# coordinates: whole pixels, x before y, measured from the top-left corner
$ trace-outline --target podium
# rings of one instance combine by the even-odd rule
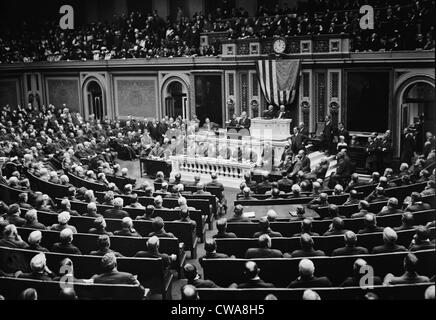
[[[259,117],[251,120],[251,125],[250,130],[251,136],[260,140],[269,140],[282,141],[287,139],[291,134],[291,127],[292,119],[265,119]]]

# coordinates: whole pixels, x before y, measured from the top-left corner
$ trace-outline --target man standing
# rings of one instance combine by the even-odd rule
[[[284,105],[280,105],[280,107],[279,111],[277,115],[277,119],[290,119],[290,115],[288,111],[285,110],[285,106]]]
[[[335,134],[335,129],[334,125],[331,120],[331,116],[327,115],[325,118],[325,125],[322,133],[322,137],[323,145],[326,151],[330,154],[333,152],[334,148],[333,142],[333,138]]]

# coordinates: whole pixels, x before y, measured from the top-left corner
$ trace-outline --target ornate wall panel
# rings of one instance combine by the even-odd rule
[[[79,79],[73,78],[69,78],[51,77],[46,79],[46,87],[47,92],[48,104],[52,104],[56,107],[61,108],[64,103],[72,112],[81,112],[80,104],[79,85]]]

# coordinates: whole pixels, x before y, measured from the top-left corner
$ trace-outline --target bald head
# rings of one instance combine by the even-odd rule
[[[318,293],[310,289],[308,289],[304,291],[303,295],[302,300],[321,300],[321,299]]]
[[[383,239],[385,244],[391,244],[391,245],[395,244],[398,238],[397,234],[392,228],[388,227],[385,227],[383,231]]]
[[[199,300],[198,294],[196,288],[192,285],[184,285],[181,289],[181,299],[184,300]]]
[[[346,247],[347,246],[355,246],[357,242],[357,238],[356,234],[352,231],[347,231],[344,235],[344,239]]]

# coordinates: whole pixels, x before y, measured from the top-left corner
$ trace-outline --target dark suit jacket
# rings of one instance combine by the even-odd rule
[[[344,247],[335,249],[332,253],[332,256],[342,256],[355,255],[368,254],[368,250],[366,248],[362,247],[354,246],[356,247]]]
[[[347,277],[342,283],[339,287],[356,287],[360,285],[361,276],[357,277]],[[373,284],[376,285],[381,285],[382,283],[381,277],[375,276],[373,278]]]
[[[112,208],[104,211],[103,216],[106,218],[121,219],[125,217],[128,217],[129,215],[126,211],[114,208]]]
[[[398,284],[405,284],[422,283],[429,282],[429,278],[425,276],[421,276],[416,273],[409,273],[407,272],[401,276],[397,277],[394,277],[389,283],[393,285]]]
[[[405,211],[410,212],[415,212],[420,211],[427,210],[431,209],[431,206],[427,203],[416,203],[414,204],[410,204],[405,210]]]
[[[108,272],[97,275],[93,277],[94,281],[94,283],[115,284],[122,284],[133,285],[137,284],[137,281],[133,275],[129,273],[125,272],[121,272],[116,270],[113,270]]]
[[[223,233],[218,233],[215,235],[213,235],[213,238],[221,239],[226,238],[237,238],[236,234],[231,232],[227,232]]]
[[[82,254],[79,248],[78,248],[72,244],[55,243],[54,245],[53,243],[52,250],[50,251],[55,252],[69,254],[73,254],[80,255]]]
[[[403,246],[394,244],[395,245],[391,245],[385,244],[383,245],[377,246],[373,248],[372,253],[375,254],[383,253],[398,252],[403,252],[408,250]]]
[[[37,222],[31,222],[33,223],[28,223],[24,224],[23,228],[24,227],[27,228],[36,229],[45,230],[46,228],[46,226],[41,223]]]
[[[227,222],[247,222],[251,223],[251,220],[248,218],[241,216],[233,215],[235,216],[233,216],[227,220],[229,221]]]
[[[275,117],[276,112],[274,110],[274,109],[270,111],[269,110],[265,110],[263,113],[263,117],[266,118],[271,119]]]
[[[289,112],[288,111],[284,111],[283,113],[279,111],[278,113],[277,111],[276,117],[279,119],[290,119],[291,117]]]
[[[240,119],[239,122],[239,126],[243,128],[249,129],[251,125],[251,120],[248,118],[244,118],[246,119]]]
[[[370,228],[366,227],[358,231],[358,234],[374,233],[377,232],[383,232],[384,227],[374,226],[376,227],[372,227]]]
[[[262,258],[279,258],[283,257],[283,255],[281,251],[276,249],[264,248],[249,248],[246,253],[245,255],[245,259]]]
[[[136,253],[134,257],[138,257],[155,258],[162,258],[163,262],[165,268],[168,268],[171,264],[171,258],[168,254],[162,253],[158,253],[147,251],[140,251]]]
[[[268,231],[261,231],[254,233],[253,238],[257,238],[264,234],[266,234],[270,236],[271,238],[278,237],[283,237],[281,233],[273,231],[270,229],[266,230]]]
[[[163,230],[162,232],[162,230],[159,232],[152,232],[148,235],[149,237],[156,236],[159,238],[176,238],[173,233],[167,232]]]
[[[196,280],[188,281],[188,284],[195,286],[197,288],[219,288],[219,286],[217,285],[212,281],[211,280],[195,279]]]
[[[267,283],[265,282],[261,279],[256,279],[258,280],[251,279],[244,283],[239,284],[238,287],[239,288],[272,288],[275,286],[271,283]]]
[[[312,288],[327,287],[331,287],[332,285],[331,281],[326,277],[314,277],[310,279],[303,279],[300,277],[293,281],[288,285],[288,288]]]
[[[301,250],[303,249],[296,250],[291,253],[292,258],[299,257],[308,257],[321,256],[325,256],[326,254],[321,250],[314,250],[313,248],[310,250]]]

